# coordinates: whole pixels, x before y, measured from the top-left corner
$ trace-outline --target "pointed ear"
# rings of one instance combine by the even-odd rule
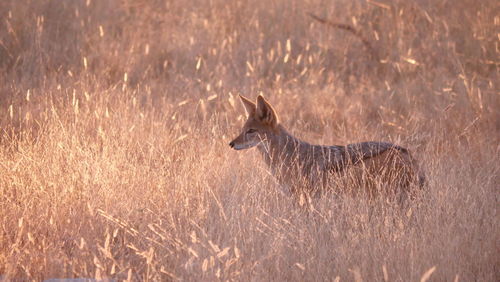
[[[257,99],[257,101],[256,118],[260,120],[261,122],[266,123],[270,125],[275,125],[278,123],[278,119],[277,115],[275,111],[269,103],[265,100],[263,96],[259,95]]]
[[[250,116],[255,114],[257,106],[256,108],[256,105],[252,101],[241,95],[239,95],[240,98],[245,108],[247,115]]]

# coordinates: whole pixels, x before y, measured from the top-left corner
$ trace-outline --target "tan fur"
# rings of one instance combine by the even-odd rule
[[[338,192],[350,192],[354,194],[365,193],[371,198],[381,194],[388,195],[412,195],[412,184],[423,184],[423,175],[407,149],[387,142],[364,142],[342,146],[332,146],[312,145],[293,136],[279,123],[277,114],[272,107],[262,96],[258,96],[256,104],[244,97],[240,96],[248,115],[248,119],[243,127],[242,133],[231,142],[230,146],[238,150],[246,149],[257,146],[278,182],[288,187],[294,195],[318,195],[328,190]]]
[[[411,196],[412,192],[410,189],[412,183],[417,183],[418,179],[417,170],[418,168],[413,158],[407,153],[391,149],[380,154],[362,161],[346,170],[346,174],[360,186],[366,188],[360,192],[366,192],[372,199],[381,194],[387,195],[398,196],[401,192],[406,196]]]

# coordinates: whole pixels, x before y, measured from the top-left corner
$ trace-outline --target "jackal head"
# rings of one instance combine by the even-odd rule
[[[241,134],[229,143],[230,147],[239,150],[247,149],[255,146],[264,141],[269,139],[269,137],[276,133],[278,129],[278,118],[272,106],[260,94],[257,98],[257,104],[240,95],[240,98],[247,112],[248,118],[243,127]]]

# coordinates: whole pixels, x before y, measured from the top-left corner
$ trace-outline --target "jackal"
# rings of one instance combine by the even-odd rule
[[[351,193],[365,192],[371,197],[381,194],[400,196],[412,194],[412,186],[422,186],[424,182],[424,176],[421,172],[418,165],[407,149],[397,145],[386,142],[364,142],[340,146],[333,146],[313,145],[298,139],[288,132],[279,122],[277,114],[271,105],[260,94],[255,103],[240,95],[242,101],[248,115],[248,118],[243,127],[241,134],[228,144],[238,151],[256,146],[263,156],[272,173],[280,184],[288,188],[289,192],[302,197],[303,193],[307,193],[308,197],[320,194],[326,190],[337,192],[345,191],[347,186]],[[347,183],[338,180],[343,178],[355,180]]]

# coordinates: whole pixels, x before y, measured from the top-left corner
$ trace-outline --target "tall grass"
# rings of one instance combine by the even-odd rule
[[[318,1],[196,1],[107,1],[3,0],[0,9],[0,271],[7,278],[34,280],[59,277],[87,277],[138,280],[318,280],[351,279],[411,281],[428,278],[437,281],[499,281],[498,247],[500,224],[498,219],[500,155],[500,109],[497,32],[500,19],[496,12],[496,1]],[[426,171],[428,183],[424,197],[403,210],[382,201],[370,204],[362,197],[321,198],[314,203],[317,213],[304,213],[279,189],[255,150],[235,152],[226,145],[241,127],[245,114],[236,97],[240,93],[253,97],[262,91],[276,107],[282,122],[296,135],[313,143],[342,144],[368,140],[392,141],[410,148]],[[359,31],[359,35],[316,21],[310,14],[334,23],[347,24]],[[367,48],[360,38],[370,42],[372,49]]]

